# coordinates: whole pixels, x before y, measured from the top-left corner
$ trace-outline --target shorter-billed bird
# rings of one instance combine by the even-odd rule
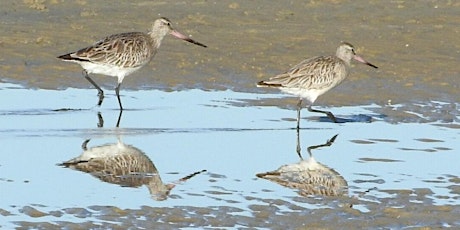
[[[295,95],[299,97],[299,101],[297,105],[297,129],[299,129],[300,124],[300,112],[302,104],[302,99],[306,99],[308,103],[308,110],[312,112],[317,112],[326,114],[332,121],[337,123],[337,120],[331,112],[313,109],[311,106],[318,97],[338,85],[349,75],[350,63],[352,59],[377,69],[378,67],[366,61],[355,53],[354,48],[350,43],[343,42],[337,49],[335,56],[320,56],[304,60],[286,72],[273,77],[267,80],[258,82],[257,87],[268,87],[277,88],[287,93]]]

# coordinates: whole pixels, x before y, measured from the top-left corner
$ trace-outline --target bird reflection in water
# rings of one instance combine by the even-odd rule
[[[336,171],[316,161],[311,152],[311,150],[318,148],[332,145],[338,135],[334,136],[325,143],[320,145],[310,146],[307,149],[309,156],[308,160],[304,160],[300,152],[299,135],[297,131],[297,152],[301,160],[297,163],[284,165],[274,171],[256,174],[257,177],[269,180],[289,188],[296,189],[301,196],[317,195],[330,196],[338,196],[347,195],[348,191],[348,185],[344,178]]]
[[[98,120],[97,127],[100,128],[104,127],[104,120],[101,112],[98,112],[97,114]],[[124,111],[120,110],[118,116],[117,122],[115,127],[118,128],[119,128],[123,112]]]
[[[88,148],[87,145],[90,140],[84,141],[82,145],[83,153],[79,156],[58,165],[88,173],[96,177],[102,181],[126,187],[138,187],[146,185],[153,199],[160,201],[167,199],[171,191],[177,184],[185,181],[196,175],[206,171],[206,170],[199,171],[180,179],[175,182],[165,184],[161,179],[157,169],[151,160],[139,149],[130,145],[126,145],[119,139],[117,143],[109,144]]]

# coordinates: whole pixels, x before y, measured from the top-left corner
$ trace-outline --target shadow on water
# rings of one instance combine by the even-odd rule
[[[353,115],[337,117],[336,118],[337,123],[350,123],[355,122],[368,123],[372,122],[373,119],[372,116],[363,114],[356,114],[358,115]],[[320,117],[316,119],[320,122],[333,122],[329,117],[325,116],[326,117]],[[314,120],[313,118],[310,120]]]
[[[300,159],[300,162],[291,164],[284,165],[276,170],[263,173],[256,174],[257,177],[269,180],[288,188],[297,189],[299,194],[302,196],[318,195],[329,196],[346,196],[348,193],[348,185],[345,179],[338,172],[331,168],[318,162],[312,155],[311,150],[323,147],[327,147],[332,145],[338,135],[338,133],[326,142],[327,143],[307,147],[307,151],[309,154],[309,158],[305,160],[301,155],[299,131],[297,129],[297,153]]]
[[[337,116],[335,117],[337,122],[335,123],[370,123],[377,120],[381,120],[386,118],[387,116],[383,114],[354,114],[350,115],[343,115]],[[308,117],[307,119],[311,121],[334,123],[329,117],[325,116],[319,116],[321,117],[315,116],[317,117]]]

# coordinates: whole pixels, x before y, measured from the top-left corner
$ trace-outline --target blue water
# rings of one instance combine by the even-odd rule
[[[159,207],[175,207],[188,206],[199,207],[228,206],[241,209],[245,215],[251,215],[248,206],[265,203],[264,199],[282,200],[307,209],[326,208],[328,204],[298,201],[296,191],[256,177],[256,173],[275,170],[282,165],[299,162],[296,149],[295,111],[271,106],[257,106],[243,103],[244,99],[263,100],[267,98],[282,98],[283,94],[257,94],[226,91],[208,91],[193,90],[176,92],[148,91],[123,91],[122,101],[126,109],[122,114],[119,127],[115,127],[119,116],[117,100],[113,92],[108,92],[101,108],[93,106],[97,102],[96,90],[70,89],[61,91],[51,90],[31,90],[9,84],[0,84],[1,107],[0,112],[0,183],[1,191],[0,208],[14,214],[0,220],[0,226],[14,227],[15,221],[26,220],[50,222],[63,220],[73,222],[82,221],[73,215],[55,216],[49,215],[39,218],[32,218],[21,210],[25,207],[32,206],[43,212],[76,207],[88,208],[97,205],[110,205],[122,209],[146,206]],[[363,114],[374,118],[372,122],[357,122],[337,124],[317,120],[321,115],[302,110],[300,140],[304,158],[308,157],[305,147],[323,143],[334,135],[339,134],[334,145],[312,151],[316,159],[341,174],[349,185],[349,197],[362,197],[363,192],[370,190],[369,197],[356,199],[377,201],[381,198],[393,197],[391,190],[406,190],[427,189],[431,191],[425,198],[437,205],[459,205],[459,193],[452,190],[458,183],[459,168],[454,165],[459,161],[458,123],[387,123],[378,112],[379,105],[366,105],[349,107],[327,108],[339,116]],[[90,138],[89,147],[118,142],[119,137],[125,144],[134,146],[144,152],[156,166],[163,182],[177,184],[165,201],[157,201],[151,198],[146,187],[132,188],[103,182],[88,174],[56,165],[82,154],[81,143]],[[179,178],[204,169],[208,171],[181,183],[176,183]],[[368,212],[366,205],[358,205],[354,208],[362,212]],[[104,122],[102,127],[97,127],[99,112]],[[280,205],[281,210],[288,210],[292,207]]]

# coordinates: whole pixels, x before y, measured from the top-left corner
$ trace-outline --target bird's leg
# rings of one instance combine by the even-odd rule
[[[309,107],[308,105],[308,110],[311,112],[316,112],[326,114],[334,123],[338,123],[337,119],[335,117],[332,113],[328,111],[324,111],[311,108],[311,104]]]
[[[122,114],[123,110],[120,110],[117,122],[116,124],[116,128],[118,128],[121,121]]]
[[[311,150],[314,149],[322,147],[331,146],[337,137],[339,135],[337,134],[335,135],[324,144],[316,145],[307,147],[307,151],[308,151],[310,157],[312,157],[312,155]]]
[[[97,127],[99,128],[102,128],[104,124],[104,121],[101,113],[99,112],[97,113],[98,119]]]
[[[300,128],[300,114],[302,103],[302,99],[300,98],[297,105],[297,130],[301,129]]]
[[[87,71],[85,70],[83,70],[83,74],[86,79],[95,87],[98,91],[99,100],[97,105],[100,106],[102,103],[104,97],[104,93],[102,89],[90,78]]]
[[[119,92],[121,84],[120,82],[119,82],[116,87],[115,90],[116,94],[119,104],[120,110],[123,110],[123,107],[122,106],[120,97]]]
[[[296,149],[297,153],[301,160],[302,159],[303,161],[303,158],[301,154],[300,139],[300,131],[301,130],[297,129],[297,141],[296,145],[297,143]]]
[[[202,171],[198,171],[184,177],[178,180],[178,182],[184,182],[189,179],[190,179],[195,176],[201,173],[206,172],[208,171],[206,170],[200,170]]]
[[[87,150],[87,144],[89,143],[90,139],[86,139],[82,144],[81,146],[84,152],[85,151]]]

